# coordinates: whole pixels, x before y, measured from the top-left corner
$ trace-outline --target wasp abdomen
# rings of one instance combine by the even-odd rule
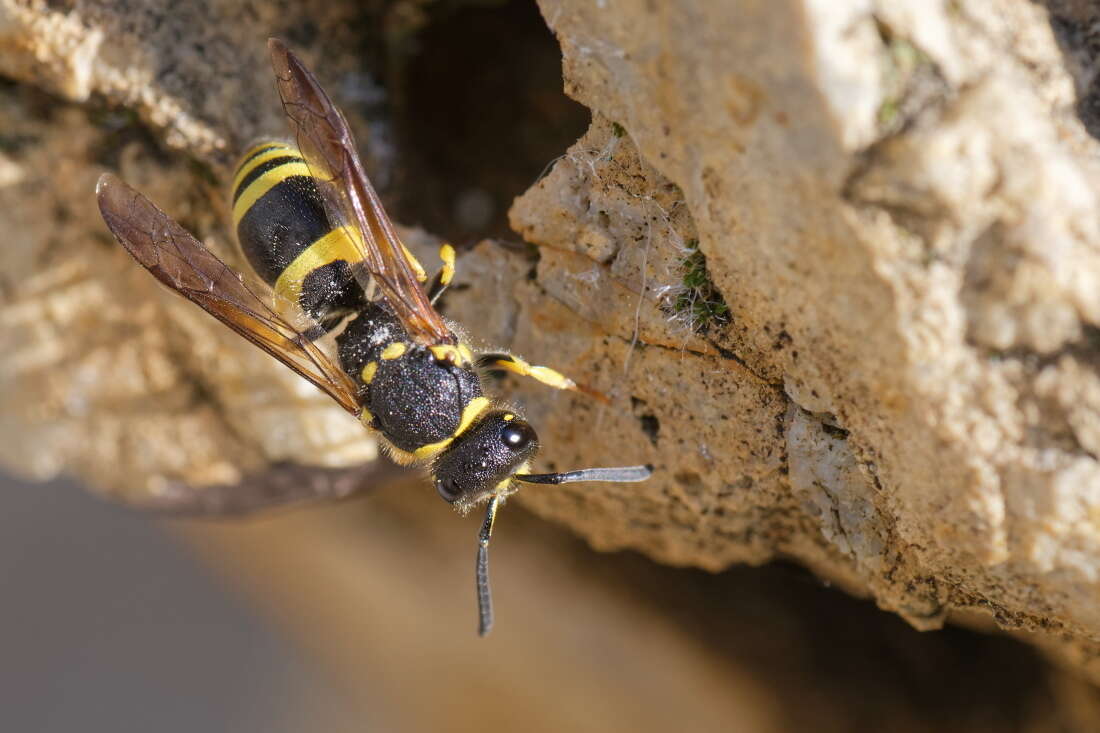
[[[268,142],[253,147],[243,158],[235,177],[233,189],[233,216],[240,246],[254,271],[281,296],[299,305],[303,311],[319,322],[357,310],[363,301],[362,291],[353,277],[350,267],[359,257],[345,228],[336,226],[329,220],[316,182],[298,150],[284,143]]]

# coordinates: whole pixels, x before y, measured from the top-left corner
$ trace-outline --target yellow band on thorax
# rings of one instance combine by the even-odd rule
[[[428,460],[436,456],[449,446],[455,439],[464,433],[477,418],[488,408],[490,403],[486,397],[476,397],[469,402],[464,409],[458,426],[452,435],[438,442],[422,446],[413,452],[413,456],[418,460]]]

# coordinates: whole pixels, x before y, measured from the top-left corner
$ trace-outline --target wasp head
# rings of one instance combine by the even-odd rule
[[[434,462],[432,468],[436,488],[443,499],[461,507],[469,507],[496,491],[527,464],[537,451],[539,446],[536,431],[525,421],[508,411],[493,411],[462,433]]]

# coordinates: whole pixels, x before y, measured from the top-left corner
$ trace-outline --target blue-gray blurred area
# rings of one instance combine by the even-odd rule
[[[331,716],[335,697],[303,664],[292,649],[241,602],[223,591],[193,556],[149,519],[95,500],[71,483],[28,484],[0,475],[0,731],[24,733],[156,731],[160,733],[207,731],[302,731],[303,717],[322,709]]]

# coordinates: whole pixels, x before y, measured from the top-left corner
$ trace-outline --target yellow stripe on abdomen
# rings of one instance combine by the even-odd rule
[[[310,176],[309,167],[301,160],[280,165],[266,172],[251,183],[244,191],[233,206],[233,219],[235,228],[247,212],[260,198],[275,186],[284,180],[293,176]],[[285,154],[285,150],[281,154]]]
[[[300,154],[295,148],[283,143],[268,141],[256,145],[249,149],[241,158],[242,162],[236,173],[230,192],[235,192],[239,187],[242,181],[256,168],[271,159],[290,155],[299,156]]]
[[[351,238],[352,235],[359,236],[356,231],[347,227],[337,227],[315,241],[298,255],[280,274],[274,286],[275,293],[293,303],[298,303],[304,280],[312,272],[318,268],[338,260],[343,260],[353,265],[361,260],[359,252]]]

